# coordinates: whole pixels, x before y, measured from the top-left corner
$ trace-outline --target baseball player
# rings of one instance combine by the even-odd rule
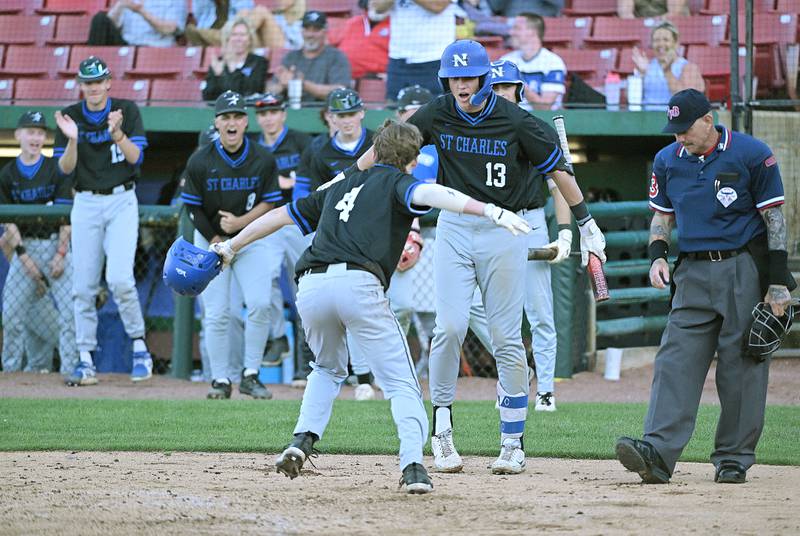
[[[77,77],[84,99],[54,114],[59,128],[56,133],[54,153],[63,174],[74,174],[75,198],[71,214],[73,262],[81,268],[74,271],[73,282],[76,339],[80,360],[76,368],[66,381],[70,385],[89,385],[98,383],[91,353],[97,348],[97,314],[95,305],[104,259],[106,264],[105,279],[117,305],[126,332],[133,341],[133,354],[131,378],[135,383],[152,377],[152,360],[145,343],[145,327],[134,278],[133,267],[138,237],[138,201],[134,190],[147,142],[139,110],[134,102],[110,97],[111,75],[107,66],[101,59],[91,56],[80,63]]]
[[[550,264],[543,262],[528,262],[526,266],[525,287],[525,311],[531,330],[533,352],[537,381],[535,411],[555,412],[554,378],[557,344],[553,313],[553,299],[551,281]],[[533,181],[544,180],[553,197],[558,229],[558,239],[550,244],[544,209],[546,198],[542,188],[530,188],[528,201],[522,214],[533,230],[528,236],[528,248],[550,247],[556,250],[556,256],[550,263],[560,262],[568,257],[571,249],[572,233],[570,226],[571,217],[568,205],[553,181],[535,171]],[[491,64],[491,87],[496,94],[519,105],[525,87],[516,65],[509,61],[498,61]],[[491,353],[491,340],[480,293],[476,292],[470,313],[469,327]],[[550,125],[534,116],[535,120],[551,142],[559,144],[558,135]]]
[[[32,319],[31,308],[39,306],[54,306],[58,317],[60,370],[65,376],[72,372],[78,361],[74,328],[74,314],[71,294],[72,266],[69,248],[70,226],[28,225],[5,223],[4,235],[11,237],[10,246],[14,248],[15,256],[11,261],[3,292],[3,345],[2,362],[5,373],[23,370],[23,354],[27,352],[26,371],[50,370],[52,366],[52,349],[49,350],[49,360],[42,360],[41,352],[35,351],[35,342],[24,334]],[[47,125],[43,114],[38,111],[27,111],[20,116],[14,134],[22,153],[0,170],[0,204],[72,204],[72,184],[70,179],[61,172],[55,159],[45,157],[41,153],[47,134]]]
[[[430,384],[434,423],[432,442],[435,470],[457,473],[464,465],[453,443],[451,413],[459,367],[460,353],[469,320],[469,311],[475,289],[480,288],[487,314],[498,372],[497,397],[500,410],[501,452],[491,469],[494,474],[522,473],[525,466],[523,439],[529,392],[528,368],[520,330],[525,291],[524,280],[527,258],[526,237],[503,235],[472,216],[445,211],[438,218],[435,258],[436,324],[430,355]],[[532,163],[539,172],[553,178],[570,206],[581,231],[581,258],[586,265],[590,251],[605,261],[603,234],[589,213],[581,192],[558,145],[548,140],[530,114],[492,92],[489,78],[490,64],[485,48],[475,41],[458,40],[443,51],[439,75],[446,93],[419,109],[408,121],[419,128],[425,143],[435,143],[439,157],[438,182],[475,198],[517,212],[526,208],[530,189],[541,185],[531,179],[528,166]],[[371,165],[373,155],[369,150],[358,163],[362,169]]]
[[[188,207],[195,226],[194,244],[204,248],[234,236],[249,223],[266,212],[281,199],[275,160],[271,153],[245,136],[248,120],[243,96],[227,90],[215,101],[215,124],[220,135],[218,140],[199,149],[191,156],[187,164],[185,186],[181,198]],[[212,281],[203,293],[205,342],[209,357],[212,382],[207,397],[211,399],[226,399],[231,397],[232,387],[228,372],[230,356],[230,341],[228,327],[230,320],[230,294],[232,285],[239,285],[247,310],[244,334],[244,366],[239,387],[240,393],[261,399],[271,398],[271,394],[258,379],[258,372],[270,327],[270,288],[262,283],[278,277],[283,256],[276,244],[260,240],[248,246],[226,272]]]
[[[616,443],[616,455],[626,469],[637,472],[645,483],[668,483],[683,449],[692,436],[703,387],[713,357],[718,355],[716,382],[721,408],[711,460],[716,468],[715,481],[721,483],[744,483],[747,469],[755,462],[755,449],[763,428],[770,360],[756,360],[745,354],[743,340],[751,325],[751,312],[762,298],[776,316],[781,317],[790,301],[789,290],[796,286],[787,267],[786,226],[782,211],[784,192],[780,172],[774,155],[766,144],[750,136],[715,125],[708,98],[694,89],[683,90],[670,97],[664,132],[674,134],[676,141],[656,153],[649,191],[650,207],[655,211],[650,228],[650,282],[656,289],[670,285],[670,271],[667,262],[671,229],[677,228],[679,256],[672,275],[673,290],[672,307],[656,359],[650,400],[642,441],[622,436]]]
[[[368,360],[377,382],[390,402],[400,441],[401,482],[410,493],[428,493],[433,487],[421,461],[428,425],[420,388],[406,342],[384,293],[400,258],[413,218],[433,206],[489,219],[493,225],[504,227],[515,234],[529,232],[527,224],[519,217],[494,205],[478,202],[456,191],[437,185],[424,183],[407,174],[415,163],[422,139],[414,126],[387,121],[375,138],[376,166],[369,171],[359,171],[355,165],[344,173],[345,177],[331,186],[261,217],[232,240],[215,245],[213,249],[227,262],[248,243],[293,222],[307,234],[317,229],[312,244],[297,264],[296,271],[300,279],[297,303],[308,341],[317,357],[309,376],[293,441],[276,460],[277,470],[292,478],[297,477],[315,442],[321,439],[330,417],[333,403],[347,375],[347,352],[344,333],[348,330]]]

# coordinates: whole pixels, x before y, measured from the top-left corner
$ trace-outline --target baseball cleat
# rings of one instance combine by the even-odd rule
[[[405,467],[402,472],[402,476],[400,480],[400,488],[405,484],[407,493],[412,494],[425,494],[433,491],[433,485],[424,466],[418,463],[414,462]]]
[[[668,483],[670,479],[670,475],[657,451],[649,442],[637,440],[627,437],[620,437],[616,443],[615,450],[617,458],[622,464],[628,470],[639,474],[643,482],[649,484],[661,484]]]
[[[537,392],[536,396],[535,411],[554,412],[556,411],[556,407],[555,400],[554,396],[552,392]]]
[[[291,479],[295,478],[299,475],[305,460],[317,454],[313,446],[315,440],[315,436],[308,432],[305,433],[295,434],[294,438],[290,444],[281,454],[276,460],[275,464],[277,472],[282,473]]]
[[[142,352],[134,352],[133,357],[133,364],[131,374],[131,380],[134,382],[144,381],[152,377],[153,362],[150,354],[146,351]]]
[[[740,462],[733,460],[722,460],[717,467],[715,475],[715,482],[719,483],[738,484],[746,482],[746,468]]]
[[[257,373],[246,376],[242,375],[239,387],[240,393],[251,396],[256,399],[271,399],[273,395],[270,390],[265,387],[260,381]]]
[[[284,335],[276,339],[269,340],[262,361],[262,365],[267,366],[273,366],[282,363],[289,355],[288,338]]]
[[[375,397],[375,392],[370,384],[358,384],[355,389],[354,396],[355,400],[360,401],[373,400]]]
[[[211,384],[211,388],[207,394],[207,399],[230,399],[232,391],[232,385],[228,382],[224,382],[213,380]]]
[[[461,457],[457,452],[454,445],[452,435],[452,427],[437,435],[433,435],[431,439],[431,446],[434,458],[434,470],[438,472],[451,473],[461,472],[463,468],[463,462]]]
[[[96,370],[93,364],[86,363],[80,360],[79,363],[71,374],[67,377],[65,381],[68,386],[78,386],[93,385],[98,383],[98,380],[96,376]]]
[[[491,464],[491,470],[492,474],[517,474],[522,473],[525,469],[526,464],[524,451],[518,445],[518,440],[507,440],[502,445],[499,457]]]

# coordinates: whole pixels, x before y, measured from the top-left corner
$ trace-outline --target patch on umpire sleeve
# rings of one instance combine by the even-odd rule
[[[649,191],[649,197],[651,198],[655,198],[658,194],[659,193],[658,186],[657,177],[656,179],[656,174],[653,172],[651,176],[651,181]]]
[[[777,161],[774,155],[770,155],[764,162],[765,167],[771,167],[777,164]]]

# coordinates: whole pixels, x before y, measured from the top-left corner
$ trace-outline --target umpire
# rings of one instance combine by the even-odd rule
[[[716,466],[715,481],[721,483],[744,483],[747,469],[755,462],[755,449],[763,428],[768,379],[769,360],[760,361],[745,354],[743,340],[751,324],[751,312],[762,297],[776,316],[782,316],[790,300],[789,290],[796,286],[787,268],[786,228],[781,209],[785,196],[777,162],[768,146],[755,138],[714,125],[709,102],[703,94],[691,88],[677,93],[669,100],[665,133],[675,134],[675,142],[662,149],[655,158],[649,192],[650,208],[655,211],[650,230],[651,285],[662,289],[671,283],[667,261],[671,229],[677,226],[679,256],[672,277],[672,308],[656,359],[649,407],[644,426],[644,440],[621,437],[616,444],[616,456],[627,469],[638,473],[646,484],[668,483],[681,452],[692,436],[704,382],[715,352],[718,358],[716,381],[721,410],[711,461]]]

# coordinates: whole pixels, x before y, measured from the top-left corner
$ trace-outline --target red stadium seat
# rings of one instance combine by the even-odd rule
[[[705,15],[714,14],[730,14],[730,0],[708,0],[707,6],[703,9],[700,10],[700,13]],[[775,0],[753,0],[753,13],[766,13],[774,10],[775,4]],[[743,13],[745,10],[746,0],[739,0],[739,11]]]
[[[306,5],[306,10],[316,10],[324,12],[329,16],[340,16],[349,17],[358,6],[357,4],[357,0],[307,0]]]
[[[176,47],[172,48],[150,47],[138,47],[136,58],[135,68],[127,71],[128,76],[136,78],[164,77],[171,78],[194,78],[194,71],[199,69],[202,59],[202,47]]]
[[[15,105],[22,105],[44,104],[49,105],[65,105],[70,104],[76,101],[80,98],[80,93],[79,86],[75,80],[50,80],[28,79],[18,79],[15,83]]]
[[[5,56],[5,52],[6,46],[1,44],[0,45],[0,65],[3,65],[3,60]]]
[[[6,105],[10,104],[11,99],[13,95],[14,80],[6,79],[8,80],[0,80],[0,103]]]
[[[779,13],[793,13],[797,14],[800,13],[800,0],[778,0],[777,2],[775,11]]]
[[[560,47],[573,48],[581,48],[584,40],[590,35],[593,20],[589,17],[570,18],[566,17],[552,18],[544,18],[545,26],[545,33],[543,41],[544,45],[548,48]]]
[[[566,65],[568,72],[575,72],[588,81],[596,82],[603,79],[607,73],[615,69],[617,61],[617,49],[611,49],[595,50],[589,49],[585,50],[565,49],[554,49],[553,52],[557,54],[562,58]]]
[[[56,24],[56,17],[52,16],[3,15],[0,15],[0,40],[5,44],[12,44],[43,45],[53,37]]]
[[[731,72],[730,51],[729,47],[720,46],[716,47],[695,45],[689,47],[686,57],[690,61],[698,65],[700,71],[706,83],[706,94],[711,101],[722,101],[727,100],[730,94],[730,76]],[[744,76],[744,47],[739,47],[739,68],[740,76]]]
[[[368,108],[383,108],[386,103],[386,81],[382,79],[368,78],[363,78],[358,81],[358,92],[363,102],[366,102]]]
[[[203,101],[202,95],[202,91],[205,86],[205,81],[195,80],[174,80],[154,79],[151,84],[150,105],[163,105],[167,103],[174,105],[196,104]]]
[[[138,103],[145,103],[149,95],[149,80],[113,80],[111,86],[110,95],[115,98],[132,100]]]
[[[269,64],[269,73],[274,74],[278,68],[282,63],[283,58],[291,51],[291,49],[281,48],[277,48],[270,51]]]
[[[54,38],[48,40],[48,44],[85,44],[87,41],[91,20],[91,16],[77,15],[67,15],[63,16],[59,16],[57,21],[55,34]]]
[[[72,46],[69,64],[68,68],[60,73],[63,76],[70,77],[74,77],[77,73],[80,62],[90,56],[95,55],[104,61],[107,65],[114,79],[120,79],[124,77],[125,72],[133,67],[135,54],[135,47],[129,46],[118,47],[108,46],[99,47],[97,46]]]
[[[617,0],[572,0],[571,7],[562,10],[562,15],[575,16],[617,15]]]
[[[0,3],[0,14],[19,14],[32,15],[36,9],[42,7],[44,0],[2,0]]]
[[[58,72],[67,68],[69,57],[69,47],[40,47],[17,45],[8,46],[7,57],[4,66],[0,71],[0,76],[21,77],[39,77],[58,78]]]
[[[653,19],[622,19],[615,17],[595,17],[593,26],[592,35],[584,39],[584,46],[590,48],[605,48],[627,46],[648,46],[650,42],[650,35],[653,27],[657,22]]]
[[[635,66],[632,59],[632,47],[625,47],[618,50],[618,64],[614,70],[622,75],[629,75],[633,73]],[[646,49],[645,52],[649,52]]]
[[[211,63],[214,58],[219,55],[220,51],[220,47],[205,47],[203,54],[203,58],[200,67],[193,72],[199,78],[205,78]]]
[[[327,32],[328,42],[336,47],[343,37],[343,32],[348,19],[344,17],[331,17],[327,19]]]
[[[106,10],[107,6],[106,0],[46,0],[45,5],[35,10],[39,14],[77,14],[92,15],[99,11]]]
[[[753,26],[753,39],[754,45],[778,44],[788,44],[797,42],[797,22],[798,18],[797,14],[789,13],[759,13],[754,15]],[[740,44],[744,44],[745,40],[745,20],[740,16],[738,26],[739,38]]]
[[[698,16],[691,16],[675,17],[670,20],[678,29],[680,36],[680,43],[684,45],[707,45],[716,46],[725,39],[728,23],[728,15]]]

